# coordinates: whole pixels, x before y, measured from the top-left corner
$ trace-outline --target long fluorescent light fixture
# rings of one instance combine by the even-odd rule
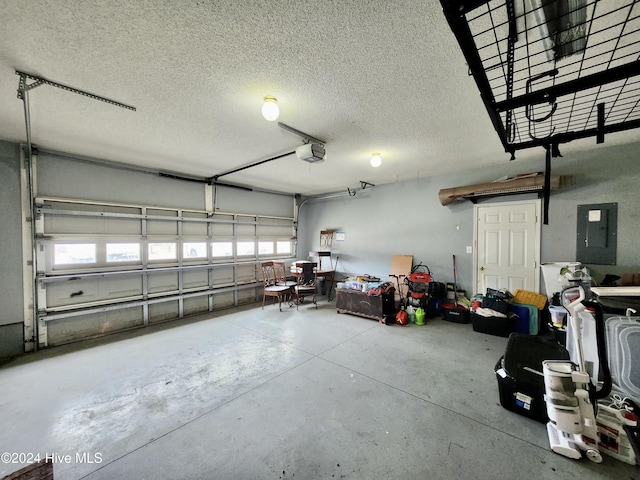
[[[586,0],[527,0],[528,6],[528,12],[532,13],[539,31],[547,60],[552,61],[560,59],[585,50],[587,39],[587,15]]]

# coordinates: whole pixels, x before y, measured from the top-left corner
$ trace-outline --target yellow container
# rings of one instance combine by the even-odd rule
[[[540,310],[544,309],[547,302],[547,297],[544,295],[529,291],[520,289],[514,291],[513,300],[518,303],[525,304],[533,305]]]

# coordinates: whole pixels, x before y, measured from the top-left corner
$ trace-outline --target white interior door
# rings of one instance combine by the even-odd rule
[[[539,292],[539,278],[538,271],[540,256],[540,200],[529,200],[512,202],[496,203],[475,206],[475,237],[474,282],[477,292],[485,294],[487,288],[506,289],[513,293],[517,289]]]

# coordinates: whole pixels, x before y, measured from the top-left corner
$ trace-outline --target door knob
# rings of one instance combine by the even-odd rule
[[[478,269],[481,271],[485,270],[484,269],[484,267],[482,266]]]

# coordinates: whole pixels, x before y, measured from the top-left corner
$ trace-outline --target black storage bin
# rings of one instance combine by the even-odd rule
[[[513,319],[494,316],[486,317],[472,312],[470,315],[474,331],[498,336],[507,337],[514,331],[514,323]]]
[[[481,305],[483,308],[487,308],[495,311],[501,313],[506,314],[508,310],[509,306],[509,302],[503,299],[484,297]]]
[[[500,403],[506,409],[546,424],[548,419],[544,397],[544,380],[542,374],[542,361],[547,360],[569,360],[569,355],[566,349],[555,341],[518,333],[512,333],[509,337],[505,353],[498,361],[494,369],[498,384]]]
[[[450,322],[468,324],[470,320],[470,314],[469,310],[462,308],[459,307],[455,308],[444,309],[444,319]]]

